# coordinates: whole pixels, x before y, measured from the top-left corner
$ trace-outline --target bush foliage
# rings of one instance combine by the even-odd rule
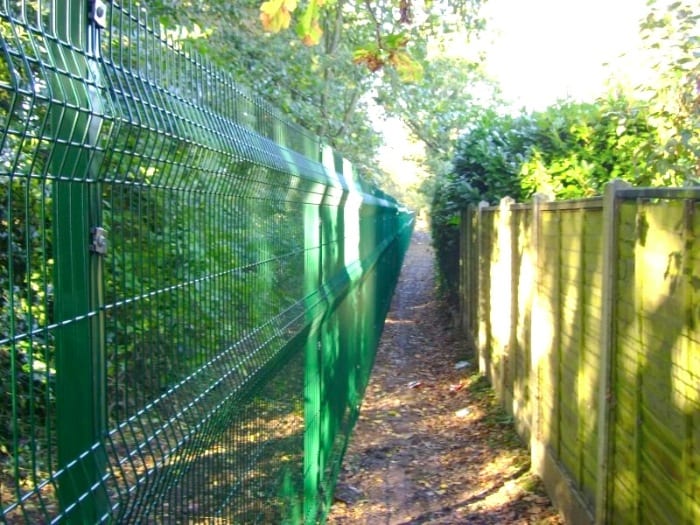
[[[483,201],[493,205],[507,195],[518,201],[527,201],[536,193],[543,193],[554,199],[574,199],[600,195],[606,182],[620,178],[636,186],[675,186],[694,183],[687,166],[693,165],[692,151],[670,151],[662,146],[663,138],[648,106],[632,102],[623,95],[617,95],[591,103],[563,102],[544,111],[514,117],[487,111],[458,140],[451,170],[439,179],[432,204],[432,227],[438,262],[440,288],[447,299],[454,303],[458,289],[458,242],[460,210],[466,206]]]

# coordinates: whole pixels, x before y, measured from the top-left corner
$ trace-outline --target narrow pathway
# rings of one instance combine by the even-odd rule
[[[529,472],[529,457],[514,432],[510,418],[499,409],[486,382],[478,376],[470,351],[452,328],[444,307],[435,296],[433,258],[429,233],[416,230],[399,280],[359,419],[347,452],[336,492],[336,499],[328,519],[329,524],[405,525],[422,524],[561,524],[561,520],[542,490],[539,480]]]

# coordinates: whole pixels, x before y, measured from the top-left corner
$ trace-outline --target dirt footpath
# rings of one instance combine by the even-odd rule
[[[344,463],[336,492],[336,499],[328,519],[329,524],[407,525],[420,524],[562,524],[561,519],[542,490],[539,480],[530,473],[528,454],[514,432],[511,419],[498,408],[488,384],[477,375],[473,356],[452,328],[443,305],[435,298],[433,256],[428,233],[417,230],[410,247],[386,324],[373,373]]]

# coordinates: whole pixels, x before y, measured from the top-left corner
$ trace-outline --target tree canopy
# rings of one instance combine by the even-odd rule
[[[324,11],[339,7],[347,13],[355,12],[357,22],[364,19],[363,25],[371,25],[371,37],[353,51],[353,62],[364,65],[373,73],[385,67],[392,67],[403,80],[417,80],[422,74],[422,60],[411,52],[411,44],[427,34],[434,35],[449,26],[451,20],[469,24],[474,21],[476,10],[482,0],[460,0],[453,2],[433,0],[418,3],[411,0],[396,0],[347,2],[343,0],[308,0],[298,16],[295,29],[302,42],[307,45],[315,45],[320,43],[324,33]],[[265,0],[260,7],[260,20],[265,31],[276,33],[289,27],[294,13],[298,6],[297,0]]]
[[[376,121],[385,115],[400,117],[425,144],[442,144],[439,152],[443,160],[449,159],[450,145],[466,120],[459,107],[460,100],[468,96],[468,84],[478,75],[477,58],[448,60],[430,55],[430,44],[446,34],[461,35],[463,45],[484,26],[478,14],[481,0],[410,2],[395,0],[375,2],[339,0],[298,4],[289,0],[220,2],[175,4],[166,0],[148,0],[149,10],[166,30],[182,36],[191,45],[229,73],[238,82],[268,100],[350,159],[362,175],[376,182],[387,176],[379,170],[376,158],[382,139],[375,129]],[[446,111],[431,110],[433,102],[440,104]],[[306,34],[304,28],[312,28],[313,37]],[[296,35],[283,30],[296,27]]]

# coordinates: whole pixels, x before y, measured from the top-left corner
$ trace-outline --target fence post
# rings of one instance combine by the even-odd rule
[[[605,185],[603,204],[603,262],[601,299],[600,356],[599,374],[600,378],[598,397],[598,466],[596,480],[595,511],[595,523],[601,525],[606,523],[608,514],[608,486],[612,413],[612,371],[614,355],[614,323],[618,252],[619,206],[616,194],[618,190],[631,186],[620,180],[615,180]]]
[[[471,279],[471,273],[474,266],[470,258],[473,251],[473,247],[471,241],[473,233],[473,225],[471,220],[472,214],[472,206],[470,205],[461,210],[460,231],[460,291],[459,295],[460,317],[460,331],[467,337],[468,342],[472,335],[471,319],[473,308],[471,302],[473,298],[473,291]]]
[[[314,202],[307,202],[304,206],[304,247],[305,251],[304,282],[304,293],[308,304],[306,308],[310,328],[305,345],[304,385],[305,390],[304,413],[305,426],[304,431],[304,482],[303,523],[316,523],[319,509],[322,456],[323,452],[321,443],[322,423],[322,368],[323,364],[318,312],[319,306],[326,298],[320,296],[324,277],[323,270],[324,265],[322,209],[326,196],[325,192]],[[321,163],[329,173],[335,173],[335,156],[333,150],[326,146],[320,152]]]
[[[497,268],[501,276],[497,285],[492,284],[492,297],[494,287],[503,286],[498,295],[498,310],[500,314],[497,321],[492,321],[492,330],[498,339],[499,345],[495,348],[499,355],[497,366],[498,379],[492,374],[492,382],[502,404],[512,406],[512,398],[508,390],[508,377],[512,370],[512,326],[513,322],[512,315],[512,255],[511,251],[512,245],[511,210],[516,201],[512,198],[507,196],[501,199],[499,204],[497,229],[498,233],[498,257]]]
[[[305,391],[304,400],[304,484],[303,523],[314,523],[317,513],[320,448],[319,437],[321,424],[320,419],[320,340],[315,315],[317,307],[316,302],[321,299],[315,296],[319,289],[321,274],[320,233],[320,219],[317,206],[313,204],[305,204],[304,228],[305,244],[304,291],[308,301],[307,312],[309,316],[310,329],[305,344],[304,387]]]
[[[51,120],[55,143],[51,153],[50,164],[53,177],[54,235],[52,245],[55,261],[54,283],[55,289],[55,321],[58,326],[55,339],[58,484],[58,494],[62,509],[70,523],[93,523],[99,521],[108,508],[106,493],[100,484],[106,463],[104,451],[99,444],[105,431],[103,319],[99,308],[102,303],[102,255],[106,246],[106,237],[100,228],[100,190],[93,173],[95,156],[94,145],[101,125],[99,100],[94,85],[98,71],[85,52],[91,43],[95,44],[96,28],[89,23],[87,0],[55,0],[51,29],[59,41],[50,44],[57,71],[51,78],[52,107]]]
[[[481,340],[485,335],[482,331],[482,317],[484,314],[481,307],[482,303],[481,299],[481,295],[483,291],[481,285],[481,271],[482,265],[480,264],[481,252],[483,244],[483,212],[485,208],[489,207],[489,203],[485,201],[480,201],[477,207],[476,214],[477,234],[475,256],[476,266],[477,270],[476,275],[476,287],[477,292],[476,297],[475,315],[474,338],[478,359],[478,368],[480,372],[486,375],[488,369],[486,357],[484,355],[485,344]]]
[[[542,439],[541,422],[541,386],[539,375],[540,361],[542,357],[541,345],[537,340],[540,336],[537,330],[532,325],[533,320],[537,319],[540,306],[539,291],[540,260],[542,228],[542,204],[548,201],[549,197],[538,192],[533,198],[532,239],[532,250],[534,254],[534,261],[536,281],[534,287],[531,307],[530,328],[530,393],[531,412],[530,435],[530,450],[532,470],[544,478],[546,446]]]

